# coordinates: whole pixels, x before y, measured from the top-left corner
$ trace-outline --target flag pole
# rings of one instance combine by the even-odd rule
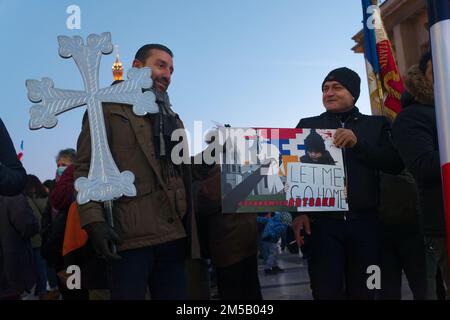
[[[377,85],[377,89],[379,100],[381,111],[382,116],[386,116],[384,102],[384,93],[383,88],[380,77],[380,73],[375,73]]]
[[[378,114],[380,111],[382,116],[386,116],[384,105],[384,94],[381,79],[377,48],[376,31],[377,30],[371,29],[377,24],[372,22],[372,28],[369,25],[369,20],[374,18],[373,11],[368,10],[375,5],[379,11],[378,0],[362,0],[363,16],[364,17],[363,24],[365,46],[364,52],[366,63],[366,69],[368,78],[370,98],[372,113]],[[372,12],[372,16],[368,14]]]
[[[434,83],[435,107],[440,159],[441,165],[443,197],[446,226],[447,251],[450,262],[450,89],[450,46],[449,42],[450,34],[450,1],[446,0],[427,0],[428,13],[429,17],[431,52],[432,52]]]
[[[377,89],[380,107],[381,114],[382,116],[386,116],[384,104],[384,95],[383,88],[381,80],[380,72],[374,72],[376,79]],[[378,6],[378,0],[371,0],[372,4]],[[381,11],[380,13],[380,18],[381,16]]]
[[[385,108],[384,103],[384,94],[380,73],[382,72],[375,72],[376,80],[377,81],[378,95],[380,103],[381,113],[384,116],[386,116]],[[378,0],[372,0],[372,5],[375,5],[379,7],[378,4]],[[381,10],[380,12],[380,19],[381,17]]]

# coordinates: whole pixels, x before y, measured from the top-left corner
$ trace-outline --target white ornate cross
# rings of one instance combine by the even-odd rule
[[[88,36],[86,45],[78,35],[72,38],[64,36],[58,36],[60,56],[64,58],[73,57],[82,76],[85,90],[81,91],[57,89],[51,79],[47,78],[40,80],[27,80],[26,85],[28,92],[28,97],[34,104],[30,109],[30,129],[51,128],[57,125],[57,115],[86,104],[90,123],[91,145],[91,162],[88,177],[80,177],[75,183],[75,188],[78,192],[77,201],[80,205],[91,201],[105,202],[119,198],[124,195],[131,197],[136,195],[136,189],[134,185],[134,174],[129,171],[120,172],[113,159],[109,148],[104,121],[102,106],[103,102],[128,104],[133,106],[133,110],[136,115],[142,116],[148,113],[157,113],[158,109],[154,94],[150,91],[142,92],[142,89],[149,89],[152,85],[151,72],[150,68],[132,69],[128,72],[128,80],[106,88],[99,88],[99,70],[102,54],[110,54],[113,50],[110,33],[104,33],[100,35],[92,34]]]

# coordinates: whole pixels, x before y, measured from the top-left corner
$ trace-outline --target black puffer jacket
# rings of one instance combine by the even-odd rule
[[[350,113],[340,115],[338,114],[326,112],[316,117],[301,119],[296,128],[335,129],[344,127],[353,131],[358,140],[356,147],[345,149],[344,156],[344,163],[346,167],[348,179],[348,189],[349,211],[345,216],[347,218],[357,218],[370,214],[376,215],[379,203],[379,170],[383,171],[387,173],[397,174],[401,172],[404,166],[399,156],[392,143],[390,133],[390,125],[386,117],[362,115],[355,106]],[[344,217],[342,213],[334,213],[327,212],[324,216]]]
[[[433,87],[431,83],[427,81],[418,66],[414,66],[409,69],[405,78],[405,83],[408,91],[402,98],[403,111],[397,116],[393,126],[393,135],[396,146],[406,166],[418,182],[420,205],[424,234],[434,236],[445,236],[445,224],[441,182],[441,172],[435,111]]]

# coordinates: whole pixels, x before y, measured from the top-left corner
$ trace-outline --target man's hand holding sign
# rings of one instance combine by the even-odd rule
[[[357,143],[357,138],[351,129],[338,128],[335,133],[333,142],[336,147],[341,148],[353,148]]]

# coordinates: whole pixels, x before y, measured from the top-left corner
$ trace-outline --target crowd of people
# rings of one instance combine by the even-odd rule
[[[392,125],[385,117],[364,115],[355,107],[360,94],[361,79],[355,72],[345,67],[332,70],[321,84],[325,112],[319,116],[301,119],[297,128],[336,129],[333,145],[342,149],[346,174],[345,183],[349,212],[320,212],[249,214],[228,214],[222,210],[220,168],[218,164],[175,164],[171,158],[174,143],[171,139],[172,132],[184,126],[181,119],[173,110],[167,92],[173,70],[173,52],[161,44],[150,44],[138,49],[133,64],[135,68],[150,67],[159,114],[136,116],[126,104],[105,103],[103,109],[110,149],[119,171],[129,170],[134,173],[137,196],[117,199],[113,207],[114,227],[106,220],[103,203],[92,201],[81,206],[76,203],[75,179],[88,176],[92,152],[88,116],[84,117],[76,149],[61,150],[56,157],[56,178],[42,183],[35,175],[27,174],[17,156],[5,126],[0,123],[0,299],[21,299],[25,293],[31,292],[40,299],[86,300],[93,299],[211,299],[211,273],[217,285],[219,300],[259,300],[263,299],[258,272],[258,255],[264,259],[264,275],[268,276],[284,272],[277,262],[278,243],[281,239],[291,252],[305,252],[313,299],[401,299],[402,274],[405,274],[415,299],[436,299],[446,293],[449,283],[446,238],[437,132],[434,105],[431,54],[426,55],[408,71],[405,80],[407,91],[402,98],[403,110]],[[314,143],[314,129],[309,142],[317,147],[307,149],[302,161],[335,163],[320,144]],[[374,290],[367,286],[368,267],[376,265],[381,269],[381,288]],[[67,269],[71,264],[81,268],[81,288],[68,288],[70,274]],[[296,241],[285,240],[288,233]]]

